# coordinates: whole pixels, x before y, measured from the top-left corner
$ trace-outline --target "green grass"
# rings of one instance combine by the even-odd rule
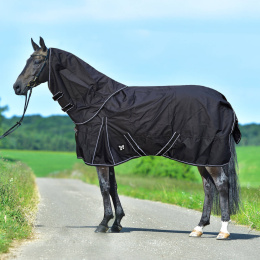
[[[260,185],[260,146],[247,146],[243,147],[237,147],[237,154],[239,165],[239,177],[241,185],[245,187],[259,187]]]
[[[21,161],[28,165],[33,171],[37,177],[42,177],[46,176],[50,173],[72,168],[75,163],[79,161],[76,157],[76,154],[72,152],[62,152],[42,151],[38,151],[16,150],[0,150],[0,157],[4,158],[10,161]]]
[[[75,152],[62,152],[40,151],[12,150],[0,150],[0,158],[2,157],[11,160],[18,160],[22,161],[32,168],[36,176],[40,177],[47,176],[49,173],[61,171],[67,169],[71,169],[76,162],[80,162],[83,164],[82,160],[77,160]],[[237,147],[237,151],[239,166],[239,177],[241,186],[246,187],[256,187],[256,188],[260,186],[260,161],[259,157],[260,153],[260,146],[247,146],[243,147]],[[116,167],[116,172],[120,174],[133,175],[132,169],[135,168],[139,161],[138,159],[135,159],[120,165]],[[195,176],[196,182],[201,182],[201,179],[196,167],[192,167]],[[167,160],[169,159],[162,158],[162,160]]]
[[[36,212],[38,199],[38,194],[35,182],[35,178],[32,170],[20,162],[12,163],[2,160],[0,160],[0,235],[0,254],[7,252],[10,245],[14,239],[21,239],[29,237],[32,231],[32,224]]]
[[[254,187],[256,188],[260,186],[260,146],[246,146],[244,147],[237,147],[237,153],[239,168],[239,177],[240,183],[242,187]],[[134,174],[133,169],[137,168],[136,166],[138,165],[139,159],[135,159],[115,167],[118,174],[130,175]],[[201,178],[198,172],[197,167],[192,167],[193,174],[195,175],[196,182],[201,183]],[[168,159],[162,157],[162,161]]]

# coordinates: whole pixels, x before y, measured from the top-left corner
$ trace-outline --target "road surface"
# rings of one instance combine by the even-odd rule
[[[93,260],[98,259],[136,259],[215,259],[260,259],[260,232],[252,231],[245,227],[230,225],[231,241],[217,241],[216,237],[220,228],[220,218],[212,217],[210,226],[206,228],[202,238],[189,238],[189,233],[198,223],[201,213],[196,211],[182,208],[177,206],[120,196],[126,215],[122,221],[123,229],[119,234],[105,233],[107,234],[93,233],[96,227],[102,219],[103,211],[102,198],[98,187],[86,184],[78,180],[38,178],[37,182],[41,196],[41,200],[37,217],[35,233],[36,238],[31,241],[26,242],[12,253],[11,259],[25,260],[52,259],[89,259]]]

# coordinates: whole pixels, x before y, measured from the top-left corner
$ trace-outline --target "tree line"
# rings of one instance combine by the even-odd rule
[[[43,150],[62,151],[75,151],[74,124],[68,116],[57,116],[43,117],[39,115],[33,115],[31,116],[25,116],[22,126],[10,135],[0,141],[0,148],[9,149]],[[240,125],[240,129],[242,133],[242,139],[239,145],[243,146],[260,145],[260,124],[248,124],[246,125]],[[6,118],[0,114],[0,128],[1,134],[8,129],[18,121],[19,117]]]
[[[57,116],[43,117],[39,115],[34,115],[32,116],[25,116],[22,125],[14,132],[4,139],[0,140],[0,148],[9,149],[41,150],[64,151],[75,151],[74,125],[68,116]],[[2,130],[1,134],[8,129],[17,122],[20,118],[18,117],[6,118],[2,116],[0,129]]]

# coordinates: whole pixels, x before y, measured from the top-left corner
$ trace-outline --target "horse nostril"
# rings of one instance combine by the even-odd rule
[[[19,93],[21,91],[21,87],[18,85],[14,85],[14,88],[13,86],[15,93]]]

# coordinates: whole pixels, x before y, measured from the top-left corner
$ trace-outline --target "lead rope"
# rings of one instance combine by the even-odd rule
[[[20,127],[25,115],[29,102],[32,92],[32,88],[30,86],[29,90],[30,92],[28,97],[28,92],[26,93],[25,102],[23,114],[20,120],[13,126],[2,135],[1,134],[0,139],[2,139],[7,136],[13,132],[19,127]]]
[[[27,87],[30,92],[28,98],[28,90],[26,93],[24,109],[23,114],[20,120],[12,127],[8,130],[2,135],[1,134],[0,139],[2,139],[10,134],[14,131],[19,127],[20,127],[25,115],[29,102],[32,92],[32,88],[38,86],[39,84],[38,80],[41,73],[46,65],[46,63],[49,57],[49,49],[47,50],[47,54],[45,57],[44,63],[40,70],[34,78],[34,79],[29,82],[26,87]],[[42,55],[30,55],[33,56],[44,56]]]

